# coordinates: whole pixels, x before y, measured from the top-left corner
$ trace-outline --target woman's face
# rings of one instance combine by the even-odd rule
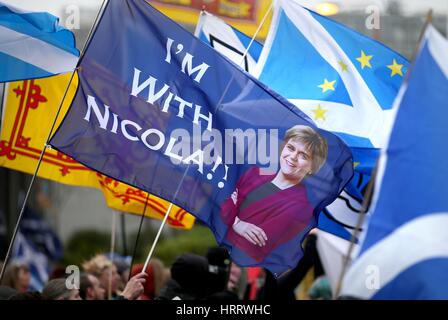
[[[30,284],[31,278],[30,272],[27,270],[22,268],[18,271],[17,280],[17,288],[15,288],[21,292],[26,292],[28,289]]]
[[[113,263],[113,265],[104,269],[101,275],[98,279],[100,281],[101,287],[105,289],[107,293],[108,292],[109,284],[109,278],[112,271],[111,282],[111,290],[113,294],[117,291],[120,277],[117,271],[117,269],[115,265]]]
[[[302,142],[298,140],[289,139],[286,143],[281,153],[280,158],[280,169],[282,173],[286,179],[300,182],[302,178],[312,171],[312,157],[311,153],[307,150]]]

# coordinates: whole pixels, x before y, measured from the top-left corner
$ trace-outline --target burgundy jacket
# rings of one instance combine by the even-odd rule
[[[277,192],[265,198],[252,203],[242,211],[238,209],[250,192],[263,184],[268,183],[274,179],[275,175],[261,175],[259,167],[253,167],[242,175],[237,184],[238,196],[236,206],[231,198],[224,201],[221,207],[221,216],[224,222],[228,227],[226,238],[230,243],[238,248],[260,263],[273,250],[282,244],[290,240],[308,226],[313,216],[313,208],[307,197],[307,192],[304,186],[299,184]],[[255,225],[263,229],[266,234],[268,239],[264,247],[260,247],[251,243],[243,237],[237,234],[232,228],[236,215],[241,220]]]

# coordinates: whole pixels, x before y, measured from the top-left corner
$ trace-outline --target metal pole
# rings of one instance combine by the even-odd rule
[[[116,231],[116,220],[118,212],[114,211],[113,209],[112,215],[111,236],[110,258],[113,264],[114,258],[115,245]],[[111,300],[112,298],[112,269],[114,268],[110,268],[109,273],[108,294],[108,299]]]

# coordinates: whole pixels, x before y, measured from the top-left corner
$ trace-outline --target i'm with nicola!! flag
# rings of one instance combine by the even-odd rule
[[[306,115],[221,55],[149,5],[142,1],[109,1],[90,44],[80,63],[79,89],[65,118],[50,142],[52,146],[87,166],[109,176],[172,202],[190,212],[210,227],[219,243],[228,248],[235,262],[244,266],[259,265],[279,274],[296,265],[302,255],[301,243],[308,231],[315,226],[318,213],[336,198],[352,175],[353,165],[350,151],[338,137],[317,127]]]

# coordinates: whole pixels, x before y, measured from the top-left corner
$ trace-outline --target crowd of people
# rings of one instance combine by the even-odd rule
[[[305,243],[304,255],[297,267],[276,279],[269,271],[261,268],[241,268],[232,262],[226,249],[218,247],[210,248],[205,256],[189,253],[181,254],[168,269],[158,258],[152,258],[145,271],[142,263],[132,265],[120,260],[111,260],[105,255],[99,254],[81,264],[82,271],[77,278],[65,273],[65,269],[55,270],[41,292],[29,290],[31,275],[27,265],[8,264],[0,289],[0,300],[142,300],[200,300],[223,301],[256,300],[271,300],[280,299],[293,300],[297,298],[295,291],[310,269],[314,267],[314,276],[316,283],[309,291],[309,296],[314,299],[331,299],[331,290],[325,280],[315,246],[316,238],[311,234]]]

